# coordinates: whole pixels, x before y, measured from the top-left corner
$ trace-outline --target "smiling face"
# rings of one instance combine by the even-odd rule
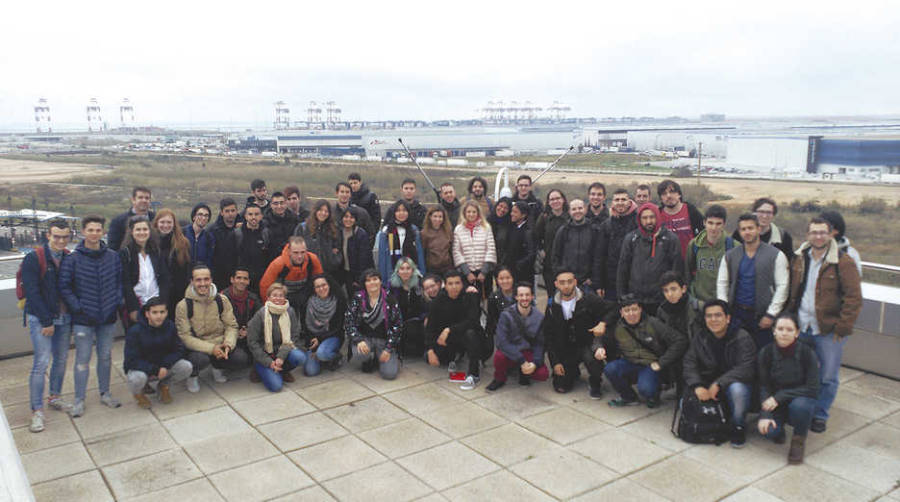
[[[160,217],[156,224],[158,232],[162,235],[167,235],[173,231],[175,223],[174,222],[174,218],[168,215]]]
[[[272,207],[272,211],[278,216],[282,216],[286,213],[287,209],[287,202],[283,196],[279,196],[277,197],[273,197],[270,203]]]
[[[83,228],[82,232],[85,238],[86,244],[93,246],[99,245],[101,239],[103,234],[103,225],[98,222],[90,222]]]
[[[504,269],[497,274],[496,281],[498,286],[503,292],[507,293],[511,293],[512,291],[514,280],[509,270]]]
[[[148,222],[142,221],[134,224],[132,228],[132,238],[137,245],[142,248],[145,246],[150,237],[150,226]]]
[[[548,203],[550,207],[554,212],[561,212],[565,202],[561,192],[554,190],[549,193],[548,199]]]
[[[68,227],[64,229],[52,226],[51,226],[47,234],[48,242],[51,250],[58,253],[63,251],[71,240],[71,231]]]
[[[347,210],[342,217],[342,223],[345,229],[352,229],[356,222],[356,218],[352,211]]]
[[[472,223],[478,220],[478,211],[476,207],[472,205],[466,207],[464,215],[466,221]]]
[[[413,268],[409,262],[405,261],[398,267],[397,273],[400,279],[405,283],[409,281],[413,275]]]
[[[727,328],[730,321],[730,317],[720,305],[714,305],[704,309],[704,317],[707,328],[718,338],[724,337],[727,331]]]
[[[636,325],[640,322],[642,311],[640,304],[636,303],[619,308],[620,312],[627,324],[632,325]]]
[[[133,208],[136,213],[140,214],[144,214],[149,210],[151,203],[151,193],[143,191],[137,191],[131,199]]]
[[[330,213],[330,208],[326,205],[321,205],[316,211],[316,218],[319,223],[323,223],[329,219]]]
[[[528,179],[519,179],[516,184],[516,188],[519,199],[527,199],[531,191],[532,182]]]
[[[807,237],[810,244],[814,249],[819,250],[827,248],[831,240],[831,233],[829,232],[828,225],[824,223],[817,224],[813,223],[808,225]]]
[[[192,271],[192,285],[196,293],[201,296],[208,296],[210,289],[212,283],[210,270],[206,268],[201,268]]]
[[[440,191],[442,200],[448,203],[452,203],[456,198],[455,190],[453,186],[447,185],[442,187],[441,187]]]
[[[495,214],[498,218],[502,218],[506,216],[509,212],[509,205],[504,202],[498,202],[495,207]]]
[[[484,194],[485,188],[481,182],[477,180],[472,183],[471,192],[476,198],[481,198]]]
[[[327,299],[330,293],[330,287],[327,280],[323,277],[319,277],[313,283],[315,295],[321,299]]]
[[[348,180],[348,184],[350,185],[352,192],[358,192],[362,185],[361,180],[350,179],[352,180]]]
[[[585,205],[583,201],[579,199],[575,199],[570,202],[569,207],[569,213],[571,218],[576,222],[581,222],[585,217],[586,210]]]
[[[336,197],[341,205],[344,206],[348,204],[351,196],[351,191],[349,187],[342,185],[340,185],[337,189],[336,193]]]
[[[444,214],[440,211],[435,211],[430,214],[429,221],[433,229],[439,229],[442,227],[444,220]]]
[[[243,270],[239,270],[234,272],[233,276],[230,278],[230,282],[234,291],[240,294],[244,292],[249,286],[250,280],[249,273]]]
[[[285,290],[282,288],[278,288],[273,290],[268,294],[267,300],[277,305],[283,305],[287,303],[286,299]]]
[[[369,295],[373,296],[379,294],[381,289],[382,282],[379,276],[375,275],[371,275],[365,279],[365,288]]]
[[[435,298],[439,294],[441,286],[439,282],[431,278],[423,280],[423,290],[426,295],[430,298]]]
[[[395,222],[400,223],[405,223],[408,219],[409,213],[405,206],[401,204],[395,207],[394,216]]]
[[[759,221],[761,228],[765,229],[769,228],[774,218],[775,213],[773,205],[768,203],[762,203],[754,212],[754,213]]]
[[[534,298],[534,296],[530,288],[526,286],[518,286],[516,294],[516,301],[519,307],[524,310],[530,308]]]
[[[631,206],[631,202],[628,194],[624,193],[618,193],[613,195],[612,202],[612,209],[616,215],[621,216],[626,214],[628,210]]]
[[[591,207],[598,208],[602,207],[605,201],[605,192],[601,187],[596,187],[589,190],[589,200]]]
[[[525,215],[518,206],[514,205],[510,213],[510,218],[513,223],[517,224],[521,222],[521,221],[525,219]]]

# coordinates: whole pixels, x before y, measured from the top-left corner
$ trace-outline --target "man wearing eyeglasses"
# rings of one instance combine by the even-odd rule
[[[532,188],[532,178],[524,174],[518,177],[516,184],[516,192],[513,198],[513,203],[518,202],[524,202],[528,207],[528,221],[536,221],[543,210],[543,205],[540,201],[534,194]]]
[[[839,248],[833,237],[831,223],[820,217],[815,217],[808,223],[807,240],[796,252],[791,269],[791,288],[788,309],[798,314],[801,339],[814,345],[820,364],[820,388],[818,400],[810,430],[817,433],[825,432],[830,407],[836,396],[839,383],[838,377],[843,347],[852,331],[862,305],[860,276],[853,259]]]

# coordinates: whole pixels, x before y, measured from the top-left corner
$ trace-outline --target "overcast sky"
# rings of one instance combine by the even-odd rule
[[[49,99],[55,124],[84,126],[87,99],[97,97],[111,126],[118,125],[118,103],[126,96],[134,103],[137,125],[272,122],[274,101],[283,100],[292,107],[292,120],[303,120],[308,101],[336,100],[345,120],[475,118],[489,99],[528,101],[546,107],[556,100],[572,105],[574,116],[695,116],[714,111],[732,116],[893,115],[900,113],[900,4],[891,1],[815,2],[677,2],[667,1],[571,2],[413,1],[352,2],[320,1],[291,3],[262,0],[239,2],[155,1],[147,2],[7,2],[0,9],[0,129],[33,127],[32,107],[40,96]]]

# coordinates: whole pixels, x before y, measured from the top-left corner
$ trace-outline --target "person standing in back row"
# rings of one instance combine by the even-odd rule
[[[516,187],[516,191],[512,199],[512,203],[521,202],[526,203],[528,210],[528,215],[529,221],[536,221],[543,210],[543,205],[533,192],[532,179],[529,175],[524,174],[517,177]]]
[[[696,207],[687,202],[683,201],[683,196],[681,188],[677,182],[670,180],[665,180],[657,186],[657,192],[661,202],[660,211],[660,223],[678,236],[682,257],[686,256],[690,242],[703,228],[703,216]]]
[[[794,251],[792,237],[786,230],[774,224],[773,220],[777,214],[778,208],[776,203],[772,198],[764,197],[755,200],[752,206],[752,213],[757,216],[760,228],[760,240],[777,248],[783,252],[786,257],[790,258]],[[743,242],[739,229],[736,229],[731,237],[738,242]]]
[[[381,224],[381,210],[377,195],[373,192],[361,181],[360,173],[354,172],[348,175],[348,182],[351,188],[352,193],[351,198],[351,203],[355,204],[367,211],[374,227],[379,228]]]
[[[138,215],[146,215],[149,221],[153,220],[155,216],[154,212],[150,210],[152,197],[150,189],[142,186],[135,186],[132,191],[131,200],[132,206],[128,211],[117,216],[110,222],[107,238],[107,246],[114,251],[118,251],[126,234],[129,219],[133,216]]]

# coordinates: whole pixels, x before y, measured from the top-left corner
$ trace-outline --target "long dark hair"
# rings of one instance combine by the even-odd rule
[[[128,222],[128,230],[123,241],[122,248],[127,249],[133,256],[140,252],[140,248],[133,238],[133,230],[136,225],[140,223],[146,223],[150,231],[148,240],[143,248],[147,254],[159,253],[158,236],[149,219],[146,215],[133,215]]]
[[[333,239],[337,239],[337,227],[334,218],[334,213],[329,203],[323,199],[319,199],[314,205],[312,210],[307,218],[306,223],[307,231],[311,237],[316,235],[320,229],[327,235]],[[329,215],[325,222],[320,223],[316,215],[319,209],[323,207],[323,206],[328,208]]]
[[[385,223],[389,231],[391,231],[397,226],[398,226],[395,218],[395,214],[398,208],[402,206],[406,211],[408,213],[407,220],[400,225],[408,229],[413,224],[410,220],[412,215],[409,204],[404,200],[399,200],[390,206],[385,216]]]

